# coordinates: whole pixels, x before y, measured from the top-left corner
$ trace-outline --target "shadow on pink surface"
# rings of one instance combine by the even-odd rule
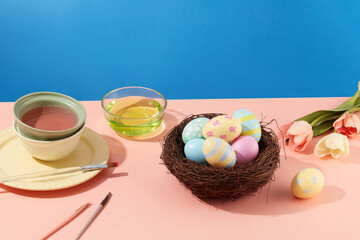
[[[119,162],[119,167],[115,168],[110,168],[102,170],[100,173],[93,178],[85,182],[75,186],[65,189],[49,191],[30,191],[9,187],[5,185],[1,185],[1,188],[5,191],[0,193],[13,193],[29,197],[40,198],[56,198],[69,196],[79,194],[85,192],[94,188],[100,185],[108,179],[111,178],[119,178],[124,177],[129,175],[125,172],[120,172],[119,168],[124,160],[125,160],[126,152],[125,147],[117,140],[111,137],[102,135],[102,136],[108,144],[110,153],[109,158],[109,162]]]
[[[125,146],[119,141],[116,139],[112,137],[104,135],[101,135],[105,140],[107,143],[109,147],[110,154],[109,158],[109,162],[118,162],[119,166],[120,166],[125,159],[127,154]]]
[[[356,137],[358,138],[349,138],[349,143],[350,153],[349,157],[343,159],[338,162],[346,164],[349,163],[360,164],[360,157],[357,156],[360,156],[360,137]],[[353,156],[355,157],[350,157]]]
[[[58,198],[70,196],[79,194],[90,190],[100,185],[108,179],[111,178],[116,178],[128,176],[128,173],[126,172],[113,173],[114,169],[104,169],[103,171],[93,178],[88,181],[72,187],[66,189],[49,191],[30,191],[9,187],[5,185],[1,185],[1,188],[8,193],[12,193],[28,197],[37,198]]]
[[[238,214],[259,215],[279,215],[290,214],[305,211],[323,204],[329,204],[341,200],[345,195],[345,191],[340,188],[332,186],[325,186],[320,194],[310,199],[298,199],[292,195],[291,190],[285,191],[277,192],[270,190],[270,194],[268,203],[266,199],[266,194],[261,193],[257,196],[249,197],[235,201],[222,202],[214,200],[207,201],[208,204],[219,209],[230,212]]]
[[[344,190],[338,187],[325,185],[321,193],[314,197],[309,199],[299,199],[293,196],[290,186],[292,179],[297,172],[305,168],[313,167],[321,170],[321,167],[312,162],[300,161],[292,157],[288,157],[287,160],[283,160],[280,167],[275,175],[275,181],[272,182],[263,187],[257,194],[233,201],[216,200],[216,199],[205,200],[204,202],[215,208],[230,212],[237,214],[260,215],[282,215],[305,211],[309,209],[315,208],[320,205],[333,203],[339,201],[344,198],[346,194]]]

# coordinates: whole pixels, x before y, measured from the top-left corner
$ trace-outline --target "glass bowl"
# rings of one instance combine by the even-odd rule
[[[108,124],[115,132],[121,136],[134,137],[144,136],[153,132],[161,125],[166,107],[167,107],[167,101],[163,95],[156,91],[148,88],[132,86],[134,87],[125,87],[113,90],[104,96],[101,102],[102,107],[104,111],[105,117]]]

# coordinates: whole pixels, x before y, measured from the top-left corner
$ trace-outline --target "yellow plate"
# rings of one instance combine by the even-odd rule
[[[82,134],[78,145],[72,153],[63,159],[52,162],[38,160],[34,158],[24,149],[20,140],[16,135],[11,127],[0,131],[0,177],[4,177],[35,172],[61,168],[95,164],[106,163],[109,158],[109,149],[107,144],[103,138],[95,132],[88,128],[85,128]],[[95,171],[71,173],[47,177],[40,180],[32,179],[8,182],[1,183],[14,188],[29,190],[40,191],[56,190],[68,188],[82,183],[96,176],[101,170],[93,170]]]

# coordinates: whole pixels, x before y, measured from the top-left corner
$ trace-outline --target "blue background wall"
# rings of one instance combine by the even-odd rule
[[[0,101],[13,101],[25,94],[37,91],[56,91],[70,95],[80,100],[100,100],[104,94],[113,89],[125,86],[145,86],[161,91],[168,99],[191,98],[230,98],[351,96],[355,91],[360,74],[360,1],[335,0],[331,1],[226,0],[143,0],[82,0],[35,0],[0,0]]]

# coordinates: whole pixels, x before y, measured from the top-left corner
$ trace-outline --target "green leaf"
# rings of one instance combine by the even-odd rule
[[[320,124],[325,121],[332,119],[333,119],[337,116],[341,116],[342,115],[344,111],[335,110],[337,111],[331,110],[321,110],[317,111],[302,117],[294,121],[298,121],[302,120],[307,121],[310,125],[315,126]]]
[[[356,105],[356,102],[359,98],[359,91],[357,91],[354,96],[349,99],[333,110],[346,110],[344,109],[348,110],[352,108]]]
[[[322,123],[321,124],[314,127],[313,128],[313,136],[315,137],[320,135],[333,128],[333,120],[328,120],[330,121],[326,121]]]
[[[356,112],[360,110],[360,96],[359,98],[360,90],[360,81],[358,84],[358,89],[354,95],[354,96],[350,98],[334,109],[330,110],[319,110],[304,116],[294,121],[299,121],[303,120],[308,122],[312,127],[314,136],[318,136],[332,128],[333,122],[343,114],[346,112],[352,113]]]
[[[302,120],[306,121],[313,126],[319,125],[323,122],[328,120],[333,119],[337,116],[339,117],[347,111],[351,113],[353,113],[359,110],[360,110],[360,98],[358,98],[355,103],[355,104],[351,106],[345,107],[345,105],[342,106],[342,109],[339,108],[331,110],[319,110],[304,116],[300,118],[294,121],[298,121]],[[317,120],[316,121],[316,122],[313,121]]]
[[[360,105],[360,98],[357,98],[354,105],[356,105],[354,106]]]

